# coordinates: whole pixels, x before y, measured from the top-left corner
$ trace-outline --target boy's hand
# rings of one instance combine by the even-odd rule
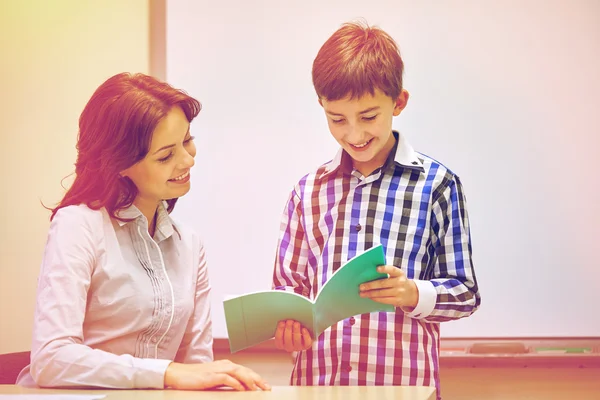
[[[297,321],[291,320],[279,321],[275,334],[275,344],[276,348],[284,350],[288,352],[306,350],[312,346],[312,339],[308,330]]]
[[[410,312],[416,307],[419,297],[418,289],[413,280],[408,279],[402,270],[398,267],[386,265],[377,267],[377,271],[381,273],[387,273],[389,277],[386,279],[382,279],[369,282],[360,285],[360,296],[370,298],[377,302],[394,305],[395,307],[399,307],[405,311]]]

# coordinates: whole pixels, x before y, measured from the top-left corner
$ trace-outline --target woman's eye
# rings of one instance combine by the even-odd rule
[[[190,136],[188,139],[184,140],[184,144],[187,144],[195,139],[195,137],[194,136]]]
[[[171,153],[165,157],[158,159],[159,162],[163,163],[168,161],[173,155],[173,153]]]

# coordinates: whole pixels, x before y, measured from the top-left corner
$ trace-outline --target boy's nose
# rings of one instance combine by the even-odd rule
[[[366,135],[365,137],[364,132],[359,126],[355,125],[353,125],[348,128],[348,131],[346,135],[346,141],[352,144],[356,145],[364,143],[366,140]]]

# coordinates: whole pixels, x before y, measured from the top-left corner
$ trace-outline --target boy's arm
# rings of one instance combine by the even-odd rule
[[[280,233],[278,242],[274,268],[273,281],[272,289],[290,291],[310,298],[311,286],[307,277],[308,253],[308,248],[304,228],[301,204],[301,200],[295,189],[290,195],[283,213],[280,226]]]
[[[469,224],[466,206],[466,201],[459,177],[455,176],[446,185],[436,190],[432,210],[431,228],[433,232],[432,240],[435,246],[435,253],[436,259],[433,272],[429,280],[414,280],[419,292],[419,299],[415,308],[406,315],[430,322],[440,322],[458,319],[471,315],[480,306],[480,296],[474,272],[471,256],[471,246]]]

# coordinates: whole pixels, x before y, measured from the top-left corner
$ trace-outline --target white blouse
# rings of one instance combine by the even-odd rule
[[[17,383],[26,386],[55,387],[164,388],[164,372],[171,361],[186,363],[205,363],[213,360],[208,277],[203,246],[198,236],[173,222],[162,203],[158,210],[155,236],[151,238],[148,232],[147,220],[134,205],[120,212],[118,216],[135,219],[129,223],[110,218],[105,209],[93,210],[84,205],[66,207],[59,210],[51,223],[39,278],[31,354],[31,364],[20,373]]]

